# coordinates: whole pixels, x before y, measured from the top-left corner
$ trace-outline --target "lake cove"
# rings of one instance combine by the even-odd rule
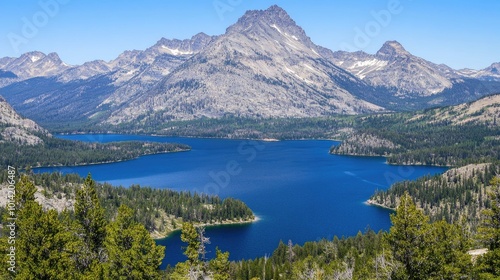
[[[272,254],[281,239],[286,244],[290,239],[295,244],[327,238],[354,235],[369,228],[376,231],[390,229],[389,210],[366,205],[365,201],[378,189],[385,189],[397,181],[415,179],[424,175],[444,172],[447,168],[420,166],[396,166],[386,164],[383,157],[356,157],[329,155],[329,147],[338,142],[323,140],[282,141],[267,141],[164,137],[133,135],[69,135],[60,137],[66,139],[95,142],[127,141],[132,140],[166,142],[176,142],[190,145],[193,149],[188,152],[151,155],[125,162],[75,167],[40,168],[35,172],[60,171],[64,173],[77,173],[84,177],[90,172],[95,180],[125,186],[136,184],[158,188],[168,188],[180,191],[202,192],[240,199],[246,203],[260,219],[251,224],[208,227],[206,233],[212,243],[207,246],[209,258],[214,255],[216,246],[225,251],[229,251],[231,260],[248,259]],[[185,246],[180,240],[180,232],[176,232],[156,242],[167,246],[164,266],[185,260],[181,247]]]

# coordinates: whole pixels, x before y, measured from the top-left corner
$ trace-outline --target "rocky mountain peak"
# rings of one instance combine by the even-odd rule
[[[295,22],[291,18],[286,11],[277,5],[273,5],[268,8],[269,9],[264,10],[264,13],[268,15],[272,16],[279,19],[283,21],[290,21],[294,23],[295,25]]]
[[[376,54],[377,57],[384,58],[390,58],[406,56],[410,56],[411,54],[405,50],[405,49],[399,42],[395,41],[387,41],[379,50]]]
[[[54,63],[57,64],[64,64],[64,63],[60,58],[58,54],[54,52],[50,53],[45,57],[49,59]]]
[[[46,57],[47,56],[43,53],[38,51],[32,51],[21,55],[19,59],[19,60],[28,61],[28,60],[32,62],[33,63],[38,61]]]
[[[496,74],[500,74],[500,62],[496,62],[498,63],[494,63],[489,67],[486,69],[489,70],[491,73]]]
[[[246,23],[246,22],[250,23],[258,21],[266,21],[269,23],[279,23],[277,22],[283,23],[286,25],[295,25],[295,21],[290,17],[286,11],[277,5],[274,5],[265,10],[250,10],[245,13],[238,21],[238,23]]]
[[[28,79],[33,77],[48,76],[54,76],[61,73],[69,68],[59,57],[56,53],[51,53],[47,55],[42,52],[36,51],[32,51],[27,53],[26,53],[17,58],[7,58],[2,61],[2,70],[9,71],[17,75],[19,79]]]
[[[193,36],[189,39],[180,40],[176,39],[170,39],[162,38],[151,48],[155,49],[160,50],[160,53],[166,52],[174,55],[185,54],[183,55],[189,54],[193,54],[198,52],[204,48],[214,38],[202,32]]]
[[[50,63],[53,65],[63,65],[64,63],[60,58],[57,53],[53,52],[47,55],[42,52],[38,51],[32,51],[24,54],[19,57],[18,62],[31,63]]]
[[[322,116],[336,113],[349,114],[383,111],[383,108],[360,99],[355,96],[358,92],[367,92],[371,91],[366,84],[322,57],[319,52],[320,48],[314,44],[300,27],[279,6],[273,6],[265,10],[248,11],[222,35],[218,36],[200,52],[163,77],[161,81],[148,91],[142,91],[135,99],[114,111],[106,123],[115,124],[134,121],[142,117],[148,118],[152,112],[165,119],[190,119],[204,117],[216,118],[228,115],[244,117],[289,117]],[[118,104],[114,98],[110,103]]]
[[[262,31],[271,32],[277,32],[282,35],[289,36],[296,40],[309,41],[309,39],[303,29],[290,17],[286,11],[277,5],[274,5],[265,10],[252,10],[248,11],[233,25],[227,29],[227,33],[237,32],[238,33],[255,33],[262,34]]]
[[[207,33],[201,32],[196,34],[190,39],[194,42],[200,42],[213,39],[212,38],[212,36],[205,34]]]
[[[440,93],[446,89],[450,89],[453,85],[453,80],[458,76],[454,70],[445,65],[437,65],[411,54],[397,41],[386,41],[375,55],[359,52],[350,53],[344,52],[335,52],[333,56],[334,63],[338,66],[346,69],[359,78],[374,86],[387,87],[397,89],[395,95],[399,98],[405,98],[417,96],[428,96]]]

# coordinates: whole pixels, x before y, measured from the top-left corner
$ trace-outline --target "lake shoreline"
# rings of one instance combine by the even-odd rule
[[[106,132],[108,133],[92,133],[88,135],[123,135],[144,136],[161,137],[180,138],[203,139],[210,139],[233,140],[247,140],[269,142],[294,141],[331,141],[340,142],[344,141],[340,139],[326,138],[303,138],[297,139],[287,138],[281,139],[269,137],[257,138],[242,138],[220,137],[199,136],[185,135],[178,135],[160,134],[154,133],[148,134],[140,133],[138,134],[132,133],[110,132],[112,133]],[[58,133],[53,135],[57,137],[59,135],[63,136],[80,135],[86,135],[89,133],[85,133]]]
[[[369,199],[364,202],[365,205],[377,207],[393,211],[397,210],[396,209],[389,207],[374,201],[374,200]]]
[[[134,160],[144,156],[155,155],[165,154],[172,153],[188,152],[192,150],[191,148],[189,149],[181,149],[172,151],[168,151],[152,153],[147,153],[139,155],[136,157],[128,159],[124,159],[112,161],[108,161],[91,163],[84,163],[73,165],[54,165],[42,166],[43,165],[36,166],[31,167],[33,168],[45,168],[62,167],[66,167],[70,168],[75,167],[80,167],[97,165],[108,164],[124,162]]]
[[[250,220],[242,220],[238,221],[228,220],[220,222],[212,223],[195,223],[194,226],[196,227],[200,227],[200,226],[208,228],[213,227],[223,226],[234,225],[242,225],[249,224],[257,222],[261,220],[259,217],[254,215],[254,218]],[[149,234],[151,235],[153,239],[158,240],[156,241],[166,239],[176,232],[178,232],[182,230],[181,226],[178,228],[165,233],[160,233],[156,231]]]
[[[334,153],[330,151],[329,154],[332,155],[342,156],[355,157],[373,157],[371,158],[380,157],[385,158],[386,160],[385,164],[393,166],[408,166],[437,167],[438,167],[452,168],[456,166],[448,165],[426,164],[422,163],[414,163],[410,164],[406,163],[391,163],[387,162],[387,158],[392,155],[372,155],[360,154],[352,153],[348,154]],[[337,140],[340,141],[342,140]]]

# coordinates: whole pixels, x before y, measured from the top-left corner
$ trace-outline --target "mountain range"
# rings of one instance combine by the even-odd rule
[[[314,44],[303,29],[281,8],[275,5],[265,10],[248,11],[222,35],[212,36],[200,33],[187,40],[160,39],[154,46],[142,51],[126,51],[110,62],[95,60],[76,66],[67,65],[54,53],[29,52],[17,58],[0,58],[0,92],[15,109],[45,126],[84,123],[116,125],[131,123],[152,125],[171,120],[185,120],[205,117],[214,118],[229,116],[258,118],[265,117],[310,117],[337,114],[356,114],[418,109],[469,102],[492,93],[500,92],[500,63],[495,63],[486,69],[478,70],[465,69],[457,70],[430,62],[411,54],[397,41],[386,42],[377,53],[332,51]]]

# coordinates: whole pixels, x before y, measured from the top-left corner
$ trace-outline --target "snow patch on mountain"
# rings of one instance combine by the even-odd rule
[[[191,51],[184,51],[177,49],[172,49],[166,46],[162,46],[162,48],[166,49],[168,52],[172,54],[177,56],[178,55],[191,55],[194,53]]]

